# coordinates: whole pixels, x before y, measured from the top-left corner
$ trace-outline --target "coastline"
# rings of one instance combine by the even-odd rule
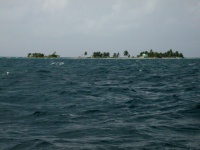
[[[31,57],[31,58],[30,57],[14,56],[0,56],[0,59],[4,58],[7,59],[39,59],[39,60],[44,59],[82,59],[80,60],[88,59],[86,60],[91,59],[103,59],[107,60],[105,59],[113,60],[111,59],[116,60],[128,60],[132,59],[135,60],[133,59],[140,60],[146,60],[153,59],[151,60],[160,59],[166,59],[164,60],[169,59],[200,59],[200,57],[192,57],[176,58],[136,58],[138,57],[130,58],[124,58],[126,57],[122,58],[124,57],[116,58],[110,58],[112,57],[108,58],[95,58],[89,57],[91,58],[87,57],[67,57],[51,58],[45,58],[47,57],[43,58],[35,58]]]

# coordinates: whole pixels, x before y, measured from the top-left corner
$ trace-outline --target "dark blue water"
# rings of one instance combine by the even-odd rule
[[[137,59],[124,60],[116,59],[14,59],[0,58],[0,149],[12,150],[57,149],[115,149],[200,149],[200,59]]]

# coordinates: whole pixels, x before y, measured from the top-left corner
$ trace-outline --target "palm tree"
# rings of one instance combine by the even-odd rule
[[[124,52],[124,56],[128,56],[129,54],[129,53],[126,49]]]
[[[31,52],[30,54],[29,52],[27,57],[31,57]]]
[[[117,54],[117,58],[120,56],[119,51]]]
[[[84,55],[85,57],[87,54],[87,52],[85,52]]]
[[[117,54],[115,52],[113,55],[113,58],[116,58],[117,56]]]

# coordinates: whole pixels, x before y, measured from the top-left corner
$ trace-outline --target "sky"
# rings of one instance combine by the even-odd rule
[[[0,56],[27,56],[28,53],[38,53],[51,54],[55,51],[62,57],[75,57],[82,56],[86,50],[89,56],[95,51],[108,52],[111,54],[119,52],[122,56],[125,49],[129,52],[131,56],[137,56],[140,52],[152,50],[158,52],[165,52],[170,49],[180,52],[186,57],[200,57],[200,0],[0,0]]]

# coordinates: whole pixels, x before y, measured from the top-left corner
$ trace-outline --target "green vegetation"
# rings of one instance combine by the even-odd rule
[[[54,52],[53,54],[46,56],[49,58],[56,58],[61,57],[55,53],[57,52]]]
[[[46,56],[42,53],[28,53],[27,57],[30,58],[59,58],[60,56],[55,53],[57,52],[54,52],[54,53],[47,56]]]
[[[166,52],[163,53],[159,52],[161,53],[155,52],[151,49],[150,52],[146,51],[140,53],[139,57],[145,56],[144,55],[144,53],[147,57],[148,58],[184,58],[183,54],[178,52],[179,51],[174,52],[171,50],[173,49],[171,49]]]
[[[163,53],[159,52],[155,52],[151,49],[148,53],[148,51],[145,51],[141,52],[138,56],[137,54],[137,58],[184,58],[183,54],[178,52],[178,51],[173,52],[173,50],[171,49]],[[119,58],[120,56],[119,51],[118,53],[114,53],[111,57],[109,52],[93,52],[93,53],[92,57],[95,58]],[[134,56],[131,57],[131,56],[127,50],[126,49],[123,53],[124,58],[134,58]],[[84,55],[85,57],[87,54],[87,52],[85,52]]]
[[[98,52],[94,52],[93,54],[93,58],[109,58],[110,57],[110,53],[108,52],[102,52],[104,53]]]
[[[92,57],[95,58],[119,58],[120,55],[118,51],[118,53],[114,53],[113,56],[112,55],[111,57],[109,52],[102,52],[104,53],[100,52],[93,52],[93,53]]]
[[[104,53],[100,52],[94,52],[92,56],[94,58],[119,58],[120,57],[120,53],[118,52],[119,53],[114,53],[113,56],[112,55],[111,57],[109,52],[102,52]],[[130,56],[129,52],[126,50],[124,52],[124,56],[129,58]]]
[[[85,51],[84,56],[87,56],[87,52],[86,53]]]
[[[119,51],[118,53],[114,53],[113,56],[113,58],[118,58],[120,56]]]
[[[126,49],[124,52],[124,56],[126,56],[130,57],[130,55],[128,51]]]
[[[44,54],[40,53],[28,53],[28,55],[27,57],[31,58],[29,57],[34,58],[44,58],[46,56]]]

